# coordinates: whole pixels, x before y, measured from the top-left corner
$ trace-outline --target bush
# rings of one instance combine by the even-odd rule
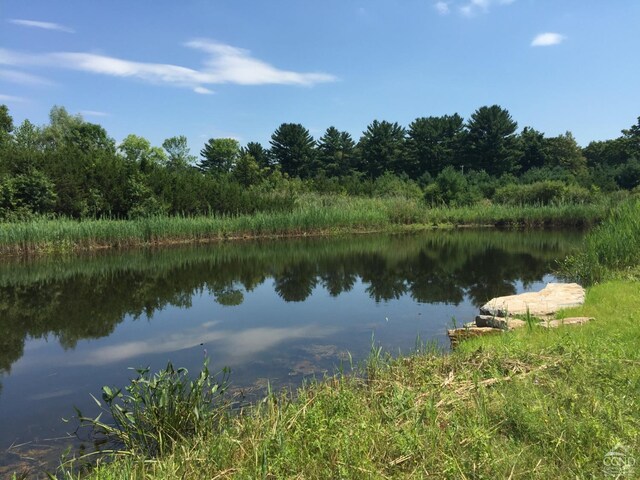
[[[397,197],[406,199],[421,200],[423,193],[417,182],[407,179],[401,178],[391,173],[387,172],[375,180],[373,190],[373,196],[385,198]]]
[[[593,199],[593,193],[582,187],[575,185],[568,185],[560,181],[554,181],[548,180],[524,185],[513,184],[507,185],[496,190],[493,200],[496,202],[507,205],[547,205],[565,203],[590,203]]]
[[[439,173],[434,182],[426,187],[424,196],[425,201],[433,205],[444,204],[450,206],[463,206],[470,205],[480,200],[481,196],[479,190],[471,187],[465,175],[449,166]]]

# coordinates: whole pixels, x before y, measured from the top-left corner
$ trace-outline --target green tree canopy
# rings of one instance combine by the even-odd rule
[[[508,111],[497,105],[489,106],[483,106],[475,111],[467,123],[466,154],[466,163],[469,168],[476,170],[484,170],[491,175],[501,175],[505,173],[515,173],[518,167],[517,162],[520,156],[515,135],[517,124],[512,118]]]
[[[317,149],[317,167],[319,171],[324,173],[328,177],[333,177],[344,176],[350,174],[354,166],[355,158],[355,143],[351,136],[348,132],[341,132],[331,125],[326,131],[324,135],[318,140]]]
[[[36,126],[27,119],[26,119],[14,130],[14,142],[17,147],[23,150],[30,151],[38,151],[42,149],[43,143],[43,136],[42,129]]]
[[[260,143],[256,142],[249,142],[246,146],[241,149],[241,156],[250,155],[257,163],[260,168],[271,168],[271,164],[272,160],[269,150],[265,149]]]
[[[0,147],[1,147],[9,143],[10,139],[10,134],[13,130],[14,126],[13,123],[13,119],[9,113],[7,105],[2,104],[0,107]]]
[[[457,166],[459,162],[460,150],[464,121],[462,117],[456,113],[452,115],[446,115],[439,117],[423,117],[417,119],[409,125],[407,144],[407,156],[408,174],[414,178],[418,178],[426,172],[435,177],[447,166]]]
[[[625,152],[629,158],[633,158],[640,159],[640,116],[636,124],[632,126],[628,129],[622,130],[623,135],[621,139],[625,148]]]
[[[95,151],[99,150],[115,153],[115,141],[110,137],[102,126],[84,121],[81,115],[70,115],[65,108],[60,106],[53,106],[49,115],[50,121],[49,125],[45,126],[43,130],[43,140],[48,147],[54,149],[68,147],[76,148],[84,152]]]
[[[202,159],[197,165],[200,170],[206,173],[212,173],[217,174],[230,172],[234,166],[240,154],[240,146],[237,140],[230,138],[210,138],[200,153]]]
[[[572,172],[576,173],[582,170],[586,167],[586,158],[582,155],[582,150],[576,141],[571,132],[567,132],[556,137],[546,139],[547,159],[547,165],[551,167],[560,167]]]
[[[522,153],[519,162],[521,168],[521,172],[525,172],[533,168],[542,168],[547,162],[547,156],[545,139],[543,133],[529,127],[525,127],[518,138],[520,145],[520,149]]]
[[[405,130],[396,122],[392,123],[385,121],[374,120],[363,133],[359,143],[360,159],[360,171],[371,178],[377,178],[387,171],[397,173],[404,171],[403,159],[405,140]]]
[[[313,172],[313,165],[315,154],[315,142],[309,131],[300,124],[288,123],[282,123],[275,131],[272,135],[270,141],[272,157],[280,166],[282,172],[294,177],[308,178]]]
[[[162,144],[162,146],[167,154],[167,165],[169,168],[176,169],[185,168],[196,161],[196,157],[190,154],[190,150],[188,146],[187,139],[184,135],[167,138]]]
[[[242,185],[246,187],[259,183],[262,177],[262,173],[260,167],[254,158],[248,154],[241,155],[236,164],[232,173],[235,180]]]
[[[153,166],[162,165],[166,162],[166,156],[164,152],[161,148],[152,146],[146,138],[131,134],[124,139],[118,147],[118,149],[129,163],[138,165],[144,171]]]

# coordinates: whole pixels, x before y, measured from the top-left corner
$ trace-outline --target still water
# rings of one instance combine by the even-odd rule
[[[503,232],[486,230],[430,232],[412,235],[361,236],[229,243],[28,260],[12,259],[0,261],[0,453],[0,469],[18,458],[23,450],[46,449],[74,428],[60,420],[73,415],[74,404],[87,413],[96,413],[90,394],[98,395],[103,385],[123,386],[133,374],[127,367],[163,368],[169,360],[196,373],[206,354],[213,369],[230,367],[232,388],[259,394],[268,381],[273,388],[296,387],[304,378],[334,371],[350,356],[356,362],[366,357],[373,342],[392,352],[409,352],[419,339],[448,345],[445,332],[454,316],[458,324],[472,320],[480,305],[495,296],[536,289],[551,280],[555,262],[580,245],[581,232]]]

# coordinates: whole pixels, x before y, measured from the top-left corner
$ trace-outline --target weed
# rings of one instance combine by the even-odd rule
[[[148,458],[160,456],[172,451],[176,442],[197,435],[201,435],[214,426],[216,418],[221,414],[220,400],[225,390],[229,372],[226,368],[221,372],[221,381],[217,382],[210,376],[207,358],[201,371],[195,380],[190,380],[187,369],[181,368],[175,369],[170,362],[165,369],[151,375],[149,369],[136,369],[137,375],[123,391],[119,388],[103,387],[102,396],[105,406],[97,399],[93,397],[97,404],[103,411],[96,418],[84,417],[80,411],[76,410],[81,423],[90,425],[95,433],[115,443],[118,449],[135,452]],[[101,419],[105,410],[113,420],[113,424],[106,423]]]

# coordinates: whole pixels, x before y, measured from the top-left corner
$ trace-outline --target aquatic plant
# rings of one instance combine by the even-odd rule
[[[221,373],[221,378],[218,382],[210,375],[207,358],[198,376],[192,380],[185,368],[176,368],[169,362],[166,368],[152,375],[149,368],[136,369],[137,375],[124,390],[107,386],[102,388],[102,396],[105,406],[97,398],[93,397],[97,404],[103,411],[96,418],[86,417],[76,408],[81,423],[91,427],[95,435],[114,443],[116,450],[135,452],[149,458],[163,455],[172,451],[176,442],[197,435],[201,435],[215,426],[215,420],[225,411],[220,400],[226,389],[229,371],[225,368]],[[111,417],[113,423],[104,421],[102,417],[105,412]]]

